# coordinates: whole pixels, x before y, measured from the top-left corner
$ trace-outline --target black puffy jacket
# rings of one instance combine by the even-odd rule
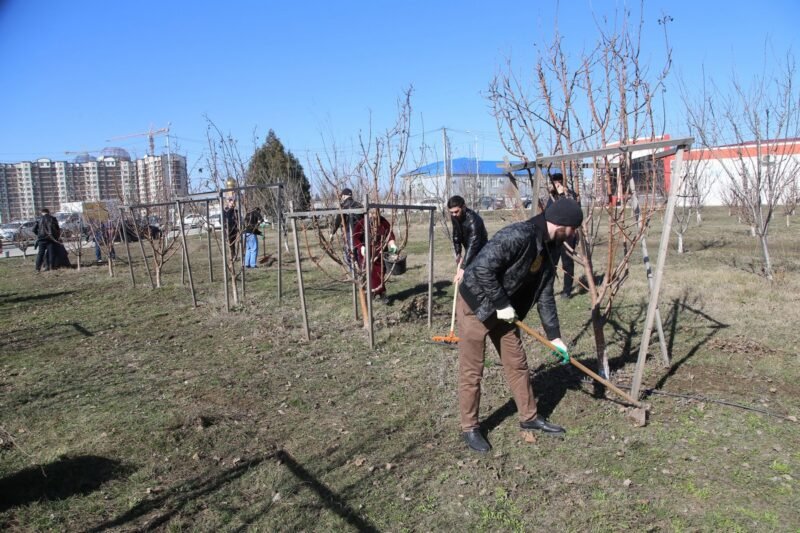
[[[465,208],[464,219],[465,220],[461,221],[455,218],[451,218],[453,225],[453,234],[452,239],[456,257],[462,256],[462,245],[465,249],[460,267],[465,268],[469,265],[486,243],[488,239],[488,235],[482,218],[472,210]]]
[[[336,215],[334,218],[334,226],[333,224],[332,234],[335,234],[342,225],[342,218],[344,218],[347,224],[345,227],[346,232],[355,227],[358,222],[364,217],[360,214],[345,214],[343,215]],[[350,209],[363,208],[362,204],[351,197],[347,197],[341,204],[341,209]]]
[[[555,277],[555,264],[553,259],[558,248],[554,243],[545,242],[547,227],[542,214],[528,220],[507,226],[496,233],[481,250],[471,264],[466,269],[459,291],[478,319],[485,322],[494,316],[497,310],[512,305],[520,319],[524,319],[532,306],[536,301],[541,322],[549,339],[560,338],[560,328],[553,291],[553,284]]]

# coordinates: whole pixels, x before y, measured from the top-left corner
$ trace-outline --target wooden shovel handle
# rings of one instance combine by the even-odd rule
[[[594,372],[571,356],[568,361],[584,373],[607,387],[626,400],[633,405],[641,408],[641,403],[617,387],[609,381]],[[542,335],[521,321],[518,320],[514,323],[520,328],[533,337],[550,350],[559,351],[555,345]]]

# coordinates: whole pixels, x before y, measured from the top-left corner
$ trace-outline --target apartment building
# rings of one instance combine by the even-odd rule
[[[133,161],[126,150],[119,148],[105,148],[97,158],[82,153],[72,161],[53,161],[45,158],[30,162],[0,163],[0,223],[34,218],[43,207],[49,208],[53,212],[61,210],[62,204],[83,201],[114,200],[126,204],[159,202],[188,194],[188,176],[185,157],[175,154],[149,156]]]

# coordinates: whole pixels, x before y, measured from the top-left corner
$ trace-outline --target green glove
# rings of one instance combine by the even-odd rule
[[[396,254],[398,250],[398,248],[394,241],[390,241],[392,242],[389,242],[387,248],[389,253],[392,254]]]
[[[557,348],[550,353],[559,360],[561,364],[565,364],[569,363],[570,358],[567,347],[560,338],[549,341]]]

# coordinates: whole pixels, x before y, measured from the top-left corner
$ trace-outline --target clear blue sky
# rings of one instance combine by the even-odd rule
[[[535,44],[547,42],[557,17],[567,48],[576,51],[596,39],[595,16],[610,15],[626,5],[638,12],[639,2],[565,0],[560,4],[549,0],[443,1],[229,1],[225,2],[0,0],[0,161],[12,162],[39,158],[68,159],[64,151],[120,146],[141,157],[148,148],[145,136],[106,143],[108,138],[164,127],[169,122],[180,152],[188,156],[190,169],[205,166],[206,115],[240,141],[243,152],[250,154],[254,129],[262,140],[271,128],[310,171],[307,157],[322,149],[321,134],[332,135],[345,153],[360,130],[368,128],[371,111],[374,128],[385,129],[394,117],[396,100],[405,86],[414,85],[412,134],[427,131],[426,140],[441,155],[439,127],[451,128],[454,157],[474,155],[476,138],[479,158],[500,159],[504,156],[484,94],[492,77],[509,57],[519,70],[532,64]],[[734,68],[744,78],[760,69],[766,44],[778,55],[797,48],[798,0],[760,1],[645,1],[645,53],[659,59],[664,44],[656,20],[666,13],[674,18],[669,27],[677,73],[693,84],[704,66],[717,79],[725,79]],[[670,132],[679,135],[681,120],[671,116]]]

